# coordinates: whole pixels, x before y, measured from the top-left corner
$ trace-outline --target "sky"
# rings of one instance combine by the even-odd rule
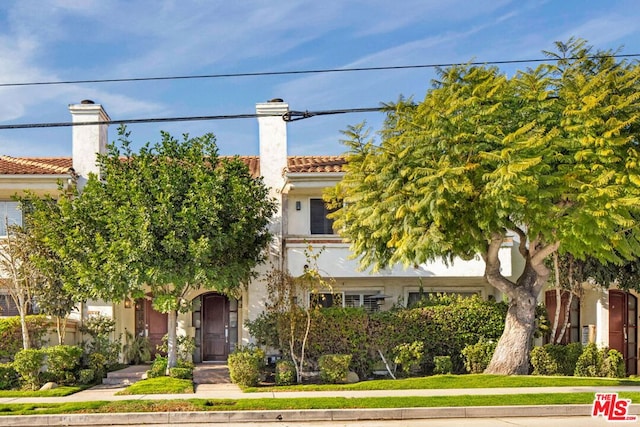
[[[70,122],[68,106],[87,98],[102,105],[113,120],[253,114],[257,103],[280,97],[295,111],[318,111],[376,107],[404,96],[422,100],[436,72],[429,67],[394,70],[125,82],[6,86],[12,84],[93,80],[317,70],[522,60],[543,58],[542,50],[553,50],[554,42],[576,37],[585,39],[596,49],[622,49],[623,54],[640,54],[640,8],[635,0],[328,0],[324,1],[282,0],[1,0],[0,5],[0,125]],[[159,141],[161,129],[175,136],[215,133],[221,155],[258,155],[258,132],[256,118],[128,125],[134,148]],[[364,121],[374,132],[380,128],[383,113],[372,112],[313,117],[288,124],[289,155],[334,155],[344,153],[341,130]],[[71,156],[71,127],[26,129],[0,129],[0,154],[13,156],[52,157]],[[500,67],[509,74],[535,64],[524,63]],[[117,126],[109,127],[109,141],[117,139]]]

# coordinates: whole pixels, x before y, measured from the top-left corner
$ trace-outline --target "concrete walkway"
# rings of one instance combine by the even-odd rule
[[[134,425],[206,423],[300,421],[333,421],[395,419],[462,418],[486,418],[516,416],[590,416],[591,405],[572,405],[568,406],[550,405],[548,406],[424,408],[357,410],[272,411],[239,411],[191,413],[161,413],[97,414],[43,416],[0,416],[0,424],[10,426],[58,425]],[[198,365],[194,372],[195,394],[159,394],[116,396],[117,392],[124,389],[124,385],[102,385],[64,397],[36,397],[0,398],[0,403],[53,403],[94,401],[185,399],[280,399],[326,397],[342,397],[346,398],[403,396],[424,397],[426,403],[429,397],[437,396],[492,395],[555,393],[582,393],[640,391],[640,387],[629,386],[609,387],[540,387],[518,388],[447,389],[332,391],[284,392],[267,392],[245,393],[229,381],[227,367],[223,365]],[[632,404],[630,413],[640,415],[640,404]]]

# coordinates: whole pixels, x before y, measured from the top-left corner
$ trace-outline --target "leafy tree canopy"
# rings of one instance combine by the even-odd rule
[[[154,296],[154,304],[160,312],[185,309],[182,299],[188,291],[202,287],[229,293],[250,279],[253,267],[260,261],[262,252],[270,237],[267,226],[275,208],[261,179],[252,177],[247,167],[239,158],[219,158],[214,136],[210,134],[194,138],[185,135],[181,142],[163,131],[161,142],[153,145],[147,143],[137,154],[132,151],[128,132],[121,127],[119,145],[110,145],[107,154],[99,156],[100,176],[91,175],[81,194],[73,198],[61,197],[53,210],[36,210],[34,222],[46,223],[48,215],[56,217],[58,230],[48,234],[48,240],[57,252],[72,262],[76,281],[85,297],[119,300],[128,295],[140,296],[150,288]]]
[[[526,373],[528,369],[528,346],[534,330],[535,302],[550,273],[543,261],[553,252],[570,253],[580,259],[590,256],[602,262],[620,263],[640,255],[638,220],[640,216],[640,155],[639,151],[640,69],[637,62],[619,61],[609,52],[591,52],[585,41],[572,39],[565,43],[558,43],[549,63],[508,76],[493,66],[460,65],[442,69],[421,103],[402,99],[390,105],[378,146],[361,124],[345,130],[347,151],[346,177],[326,195],[328,199],[345,201],[334,215],[336,229],[349,239],[363,266],[384,267],[398,263],[411,265],[440,258],[450,261],[459,256],[465,260],[480,254],[486,262],[485,276],[490,284],[508,296],[511,302],[503,334],[487,372],[497,373]],[[498,254],[506,236],[515,236],[525,263],[524,272],[514,281],[502,275]]]
[[[442,69],[422,103],[403,100],[390,106],[386,123],[380,133],[382,142],[376,146],[361,123],[346,130],[347,161],[345,178],[329,196],[347,202],[335,215],[337,228],[352,240],[356,254],[364,254],[363,265],[385,266],[399,262],[411,264],[442,256],[467,258],[487,252],[488,244],[494,234],[505,236],[510,229],[544,245],[562,241],[560,249],[581,258],[588,254],[607,261],[620,262],[640,253],[637,224],[640,195],[640,172],[638,145],[639,68],[637,63],[618,62],[606,52],[592,56],[584,41],[571,41],[567,45],[559,43],[558,61],[520,72],[510,78],[494,67],[463,65]]]

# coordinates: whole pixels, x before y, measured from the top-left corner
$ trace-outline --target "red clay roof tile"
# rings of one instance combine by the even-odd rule
[[[72,166],[72,158],[20,158],[0,155],[0,175],[17,175],[24,174],[42,175],[63,174],[67,173]],[[343,158],[339,156],[290,156],[288,159],[288,171],[291,173],[312,173],[335,172],[342,172],[342,166],[345,162]],[[260,171],[260,158],[257,156],[238,156],[242,161],[246,163],[250,171],[253,176],[258,176]]]

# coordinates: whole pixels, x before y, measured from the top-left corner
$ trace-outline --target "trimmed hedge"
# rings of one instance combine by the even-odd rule
[[[423,356],[420,362],[421,372],[430,374],[435,369],[435,356],[450,356],[453,373],[465,373],[465,361],[461,351],[468,345],[477,343],[481,339],[497,341],[502,334],[507,308],[505,303],[484,300],[476,296],[468,298],[447,295],[425,299],[424,306],[410,309],[401,308],[368,314],[364,309],[334,307],[311,311],[311,324],[306,351],[306,369],[316,369],[320,357],[325,354],[352,354],[350,368],[362,378],[370,377],[375,362],[380,362],[379,349],[389,361],[396,357],[392,349],[419,341],[423,343]],[[283,355],[289,356],[290,313],[263,313],[254,321],[245,323],[259,344],[280,350]],[[295,335],[302,338],[306,321],[304,313],[301,309],[295,315],[297,328]],[[300,338],[296,342],[296,354],[300,354]]]

